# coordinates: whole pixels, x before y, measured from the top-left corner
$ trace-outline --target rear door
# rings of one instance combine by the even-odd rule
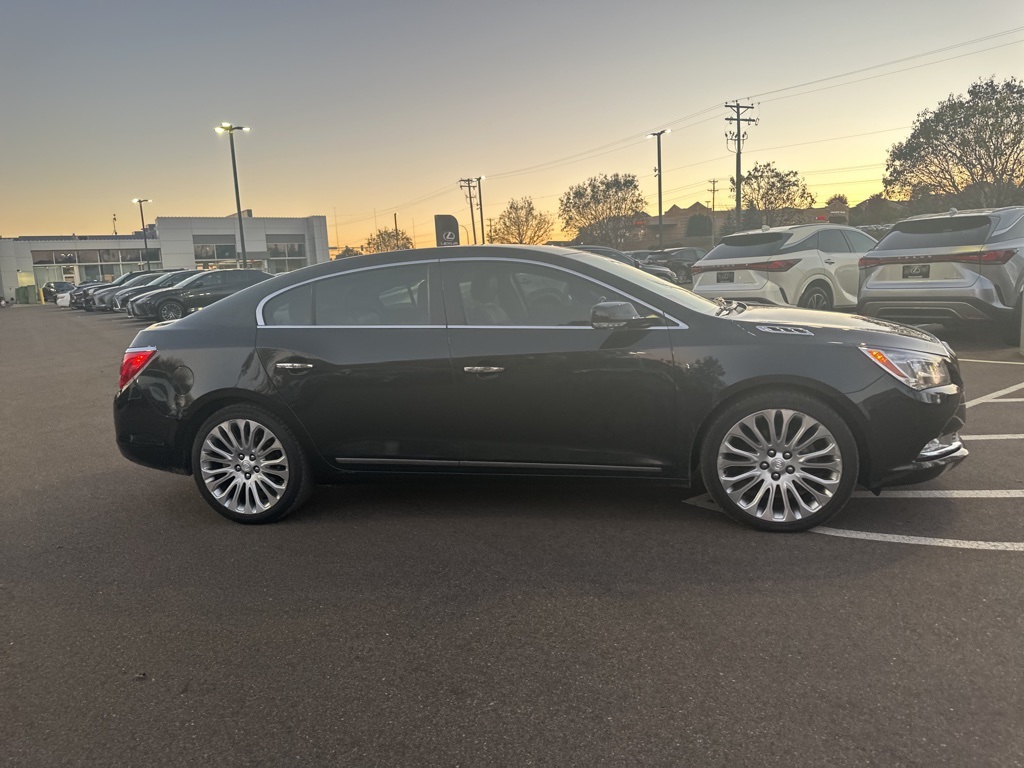
[[[257,331],[257,351],[279,394],[303,425],[325,460],[343,469],[420,469],[438,464],[454,466],[457,458],[451,427],[453,380],[436,262],[420,261],[354,270],[312,281],[269,296],[261,305]]]
[[[856,305],[859,285],[859,272],[858,267],[860,255],[853,252],[852,247],[842,231],[837,229],[822,229],[818,234],[818,251],[820,252],[822,267],[830,276],[830,281],[833,287],[834,307],[848,307]]]

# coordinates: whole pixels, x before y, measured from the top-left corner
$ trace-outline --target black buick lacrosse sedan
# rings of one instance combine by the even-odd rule
[[[241,523],[276,521],[301,506],[314,485],[382,473],[501,474],[641,478],[689,486],[702,482],[724,511],[740,522],[771,531],[802,530],[826,521],[842,509],[857,483],[871,489],[932,479],[968,455],[957,436],[966,416],[962,380],[953,350],[928,333],[874,318],[708,299],[605,257],[559,247],[467,246],[366,255],[312,266],[264,281],[184,318],[140,331],[123,358],[114,410],[117,444],[127,459],[155,468],[193,475],[201,495],[218,513]]]

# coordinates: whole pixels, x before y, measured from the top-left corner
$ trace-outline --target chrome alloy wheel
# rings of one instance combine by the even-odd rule
[[[841,452],[835,437],[821,422],[801,412],[787,409],[770,409],[755,412],[738,421],[726,434],[719,447],[717,459],[717,475],[728,498],[744,512],[756,518],[776,522],[790,522],[804,519],[818,512],[832,500],[842,478],[843,465]]]
[[[200,473],[207,490],[222,506],[238,514],[247,515],[265,512],[279,501],[288,488],[289,478],[289,464],[287,455],[279,438],[264,425],[250,419],[231,419],[214,426],[206,436],[200,451]]]

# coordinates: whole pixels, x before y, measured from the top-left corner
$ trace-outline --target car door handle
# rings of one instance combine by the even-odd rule
[[[276,369],[293,371],[308,370],[315,366],[311,363],[297,363],[293,362],[291,363],[277,363],[275,366]]]
[[[479,374],[495,374],[504,372],[505,368],[497,366],[464,366],[464,371],[468,373]]]
[[[835,263],[836,262],[832,259],[824,259],[824,263],[827,264],[831,265]]]

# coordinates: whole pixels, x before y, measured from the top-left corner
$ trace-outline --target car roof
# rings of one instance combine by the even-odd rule
[[[836,229],[860,231],[855,227],[847,225],[825,222],[810,223],[789,225],[783,225],[772,227],[763,227],[756,229],[746,230],[733,233],[723,237],[730,237],[738,235],[744,235],[764,233],[771,233],[802,232],[809,233],[813,231],[825,229]]]
[[[922,214],[909,217],[901,221],[914,220],[948,218],[960,216],[1001,214],[1015,212],[1024,212],[1024,206],[1006,206],[997,208],[986,208],[968,209],[960,210],[955,208],[951,208],[945,212]]]

